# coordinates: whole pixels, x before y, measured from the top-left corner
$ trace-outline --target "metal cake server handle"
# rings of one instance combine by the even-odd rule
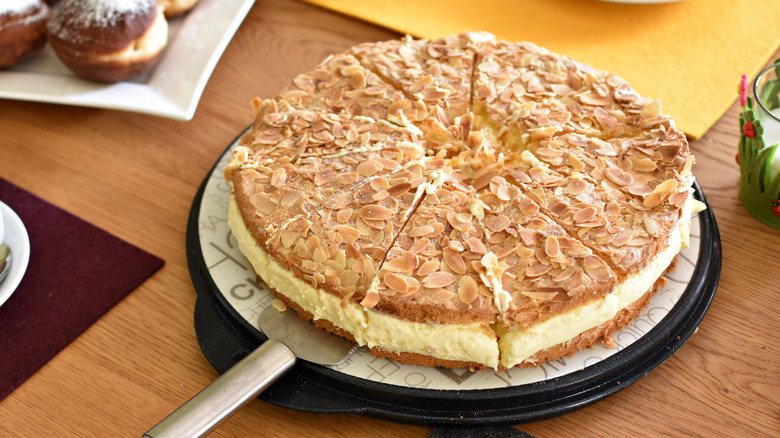
[[[280,312],[272,307],[260,313],[259,322],[260,328],[269,339],[223,374],[212,383],[146,433],[144,438],[168,438],[201,437],[210,431],[245,404],[255,398],[294,366],[298,358],[323,365],[336,365],[345,361],[357,347],[354,343],[330,333],[301,318],[293,311]]]

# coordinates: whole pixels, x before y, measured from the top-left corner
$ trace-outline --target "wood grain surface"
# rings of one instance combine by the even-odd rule
[[[226,146],[252,120],[250,98],[272,96],[295,75],[309,70],[327,56],[361,42],[396,38],[397,33],[301,3],[259,0],[235,35],[207,85],[194,119],[188,123],[134,113],[16,101],[0,101],[0,176],[166,260],[165,267],[126,298],[0,404],[0,437],[138,437],[218,376],[198,347],[193,327],[195,296],[185,257],[185,227],[189,210],[199,184]],[[626,389],[594,405],[567,415],[517,427],[539,437],[641,436],[780,436],[780,233],[753,220],[738,201],[738,169],[734,162],[738,133],[736,103],[703,138],[691,144],[697,160],[694,170],[720,226],[724,264],[717,294],[697,333],[668,361]],[[261,436],[265,437],[316,436],[427,437],[431,427],[397,424],[357,415],[319,415],[289,411],[255,400],[214,431],[213,437]]]

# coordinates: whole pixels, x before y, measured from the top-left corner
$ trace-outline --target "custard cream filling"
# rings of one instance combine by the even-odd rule
[[[256,272],[268,286],[282,294],[313,315],[314,319],[324,319],[352,334],[358,344],[370,347],[378,346],[390,351],[416,353],[447,360],[477,362],[493,368],[498,368],[498,346],[494,330],[485,324],[434,325],[405,321],[372,309],[367,309],[355,302],[347,302],[344,307],[341,299],[294,276],[258,245],[244,223],[234,197],[231,196],[228,221],[241,251],[247,258]]]

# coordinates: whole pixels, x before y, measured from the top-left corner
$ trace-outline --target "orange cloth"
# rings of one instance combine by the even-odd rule
[[[660,99],[664,113],[675,116],[677,126],[693,138],[701,137],[723,114],[738,96],[737,90],[742,72],[754,78],[780,45],[780,0],[693,0],[656,4],[627,4],[588,0],[303,0],[311,3],[418,37],[433,38],[469,31],[485,30],[507,41],[531,41],[555,53],[568,55],[597,69],[616,73],[628,81],[642,96]]]

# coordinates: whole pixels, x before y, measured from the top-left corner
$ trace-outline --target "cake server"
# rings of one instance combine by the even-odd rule
[[[256,397],[293,367],[298,359],[328,366],[342,363],[357,349],[357,345],[345,339],[330,333],[301,318],[297,313],[291,310],[280,312],[272,306],[260,313],[259,325],[268,340],[146,433],[144,437],[152,438],[183,437],[199,437],[205,435],[241,407]]]

